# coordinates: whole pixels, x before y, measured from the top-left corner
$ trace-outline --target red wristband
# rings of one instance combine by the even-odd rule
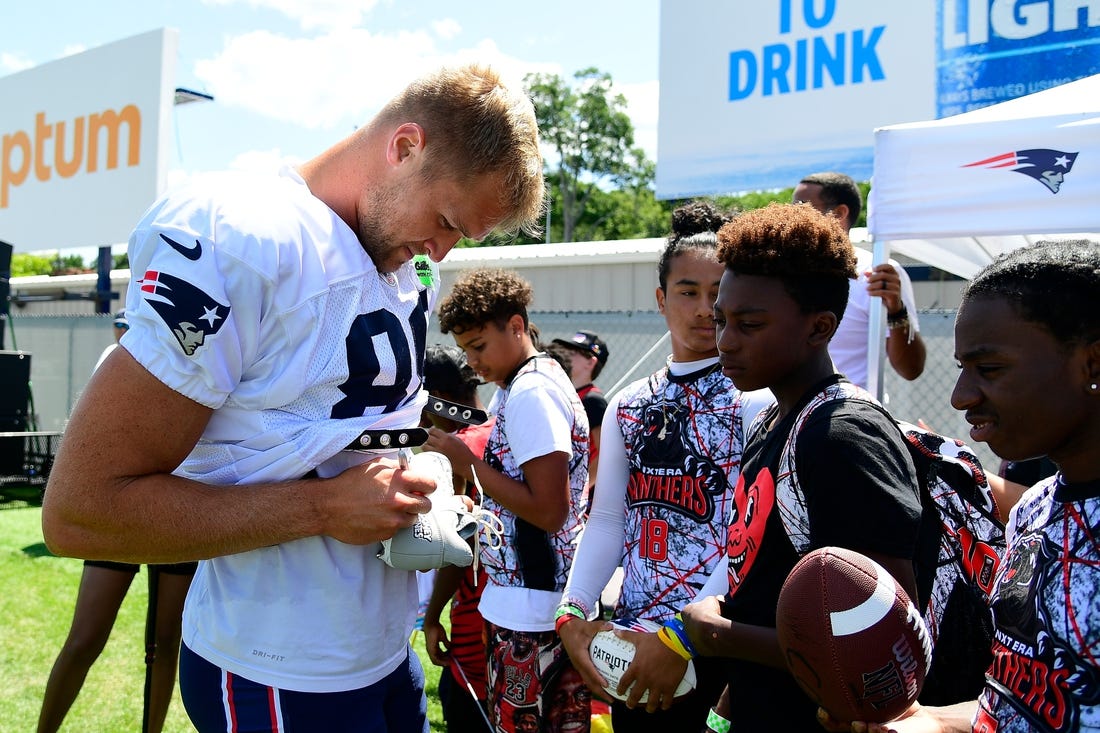
[[[555,619],[555,632],[560,633],[560,630],[564,624],[570,621],[577,619],[581,617],[575,615],[569,614],[564,614]]]

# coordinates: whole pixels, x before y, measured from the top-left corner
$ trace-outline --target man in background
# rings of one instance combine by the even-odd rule
[[[923,373],[926,356],[925,345],[919,333],[919,325],[911,281],[903,267],[893,260],[872,267],[872,254],[855,246],[858,277],[850,282],[848,303],[842,320],[829,346],[829,352],[838,370],[852,382],[866,388],[870,314],[876,297],[886,310],[887,322],[886,354],[892,368],[905,380],[915,380]],[[823,172],[805,176],[794,189],[793,202],[809,204],[819,211],[837,218],[847,233],[855,223],[862,209],[862,196],[855,181],[843,173]]]

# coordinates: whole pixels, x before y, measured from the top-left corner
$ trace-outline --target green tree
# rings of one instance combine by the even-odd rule
[[[70,254],[63,257],[59,257],[56,261],[57,268],[54,274],[74,274],[79,272],[83,272],[89,269],[86,265],[83,256],[78,254]]]
[[[51,275],[54,271],[56,260],[47,256],[22,253],[14,253],[11,260],[11,277],[18,277],[40,275]]]
[[[594,68],[585,68],[574,75],[575,84],[571,86],[558,75],[530,74],[525,78],[526,88],[534,103],[543,143],[553,154],[548,156],[546,172],[551,197],[550,233],[556,241],[608,239],[605,222],[622,212],[616,206],[596,207],[596,203],[612,191],[621,192],[618,202],[637,214],[659,207],[651,192],[655,169],[642,149],[634,145],[634,128],[626,109],[626,98],[613,92],[611,75]]]

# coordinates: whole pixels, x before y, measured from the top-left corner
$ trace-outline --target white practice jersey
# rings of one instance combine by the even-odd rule
[[[286,168],[279,177],[229,173],[202,177],[156,202],[129,239],[129,260],[134,274],[127,297],[130,328],[120,343],[163,384],[214,411],[202,438],[175,473],[207,484],[231,486],[296,479],[315,469],[324,478],[379,455],[341,450],[364,430],[416,426],[426,397],[421,388],[427,323],[438,292],[438,277],[409,263],[393,274],[379,274],[352,231],[331,209],[312,195],[297,172]],[[353,690],[377,681],[401,664],[415,619],[417,592],[414,574],[389,568],[375,557],[380,545],[353,546],[325,537],[314,537],[201,562],[185,604],[183,639],[190,648],[214,664],[266,685],[309,692]]]

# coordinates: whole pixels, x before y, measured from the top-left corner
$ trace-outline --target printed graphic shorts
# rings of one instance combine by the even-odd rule
[[[572,666],[560,639],[554,631],[536,632],[513,631],[486,622],[489,654],[488,677],[488,702],[490,719],[498,733],[588,733],[591,723],[591,694],[579,674]]]

